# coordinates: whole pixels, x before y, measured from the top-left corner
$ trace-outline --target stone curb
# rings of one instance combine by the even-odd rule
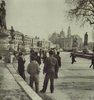
[[[31,100],[44,100],[36,93],[35,92],[25,81],[24,81],[14,68],[12,64],[7,64],[7,67],[10,72],[14,78],[15,80],[20,86],[28,96]]]

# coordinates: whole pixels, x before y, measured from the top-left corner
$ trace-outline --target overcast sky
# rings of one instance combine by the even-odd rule
[[[79,27],[79,25],[78,24],[74,24],[74,22],[71,22],[67,19],[66,14],[67,16],[66,12],[68,7],[65,3],[65,0],[6,0],[6,4],[7,14],[6,18],[7,20],[7,27],[10,28],[12,26],[14,26],[14,29],[28,35],[33,36],[38,36],[43,39],[43,38],[47,39],[49,35],[50,34],[54,32],[59,32],[63,29],[66,33],[69,25],[71,26],[72,34],[78,34],[82,37],[84,37],[85,32],[88,32],[89,36],[89,40],[91,41],[92,39],[91,32],[91,28],[87,25],[84,27]]]

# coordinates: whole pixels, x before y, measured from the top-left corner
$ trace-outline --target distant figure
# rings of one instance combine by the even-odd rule
[[[57,52],[57,55],[55,56],[58,62],[59,68],[57,69],[56,70],[55,74],[55,78],[58,78],[58,70],[61,66],[61,61],[60,52]]]
[[[39,91],[39,74],[40,70],[38,62],[37,62],[35,57],[33,56],[32,56],[30,64],[28,64],[27,71],[30,75],[30,85],[33,89],[33,83],[35,83],[35,87],[37,94]]]
[[[73,53],[72,52],[70,56],[72,59],[71,65],[72,64],[77,61],[75,59],[76,57],[77,56]]]
[[[12,25],[11,28],[10,33],[12,41],[14,39],[15,39],[14,29]]]
[[[58,68],[58,62],[56,58],[54,57],[53,56],[53,51],[49,51],[49,57],[47,58],[46,59],[44,63],[44,68],[43,73],[46,73],[43,85],[43,89],[39,92],[44,93],[45,93],[48,85],[48,81],[50,80],[50,92],[53,93],[54,91],[54,80],[55,76],[54,78],[56,68]]]
[[[20,76],[25,80],[25,74],[24,70],[25,68],[24,63],[25,65],[25,59],[22,53],[23,52],[20,52],[18,58],[18,71]]]
[[[38,52],[35,52],[36,60],[40,66],[41,63],[41,58],[42,57],[38,56]]]
[[[94,53],[92,56],[90,68],[93,66],[93,70],[94,68]]]
[[[33,49],[31,49],[30,52],[30,62],[32,59],[31,60],[32,56],[35,56],[35,53]]]
[[[47,57],[47,53],[45,52],[43,56],[43,62],[44,64]]]

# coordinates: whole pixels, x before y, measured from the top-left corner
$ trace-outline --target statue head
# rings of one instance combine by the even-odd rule
[[[2,3],[1,3],[4,7],[6,4],[4,0],[3,0],[2,1]]]
[[[86,31],[85,36],[88,36],[87,32]]]

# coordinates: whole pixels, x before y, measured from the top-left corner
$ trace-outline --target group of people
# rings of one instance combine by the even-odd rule
[[[46,52],[43,56],[42,58],[39,54],[38,56],[38,52],[35,52],[33,49],[30,53],[30,62],[27,67],[27,71],[30,75],[30,85],[32,89],[33,87],[33,83],[35,83],[35,90],[38,94],[39,90],[39,81],[40,65],[43,58],[44,67],[43,70],[43,74],[45,74],[45,76],[43,84],[43,89],[39,92],[45,93],[48,85],[48,81],[50,80],[50,92],[53,93],[54,91],[54,81],[55,77],[57,80],[58,76],[58,71],[60,66],[61,68],[61,57],[59,56],[59,52],[57,52],[56,56],[52,50],[49,50],[49,57],[47,57]],[[25,80],[25,65],[24,67],[25,61],[24,54],[21,52],[20,52],[17,59],[18,59],[18,72],[21,77]]]
[[[35,90],[38,94],[39,90],[39,78],[40,68],[41,62],[42,60],[44,64],[43,73],[45,76],[43,84],[43,87],[41,91],[40,89],[40,92],[45,93],[48,85],[49,79],[50,81],[50,92],[53,93],[54,91],[54,79],[57,79],[58,77],[58,73],[59,69],[61,66],[61,61],[60,52],[56,52],[58,53],[56,55],[55,52],[53,50],[49,50],[49,56],[47,56],[47,52],[43,53],[43,56],[39,55],[41,53],[37,52],[36,52],[32,49],[30,53],[30,61],[27,67],[27,71],[29,75],[30,73],[30,85],[32,89],[33,87],[34,82],[35,84]],[[18,61],[18,72],[21,77],[25,80],[25,56],[24,52],[20,52],[20,53],[16,55],[16,53],[14,53],[14,55]],[[73,53],[71,53],[70,57],[72,57],[72,61],[71,64],[72,64],[77,61],[75,59],[76,57],[77,56]],[[94,68],[94,55],[92,55],[91,63],[90,67],[90,69],[93,64],[93,70]]]
[[[49,79],[50,81],[50,92],[53,93],[54,91],[54,79],[57,79],[58,77],[58,73],[59,69],[61,66],[61,61],[60,52],[55,53],[53,50],[49,50],[49,51],[44,53],[44,51],[42,55],[42,52],[40,56],[40,52],[36,52],[32,49],[30,52],[30,61],[27,67],[27,71],[29,75],[30,73],[30,85],[32,89],[33,87],[34,82],[35,84],[35,90],[38,94],[39,90],[39,80],[40,66],[43,61],[44,66],[43,69],[43,74],[45,75],[43,84],[43,88],[40,91],[40,92],[45,93],[48,85]],[[25,80],[25,56],[24,52],[19,52],[18,54],[14,53],[15,59],[19,60],[18,61],[18,72],[21,77]],[[76,55],[73,53],[71,53],[70,58],[71,56],[72,60],[71,64],[74,64],[72,63],[76,62]],[[92,56],[90,68],[93,66],[93,70],[94,68],[94,53]],[[47,53],[49,53],[49,56],[47,56]]]

